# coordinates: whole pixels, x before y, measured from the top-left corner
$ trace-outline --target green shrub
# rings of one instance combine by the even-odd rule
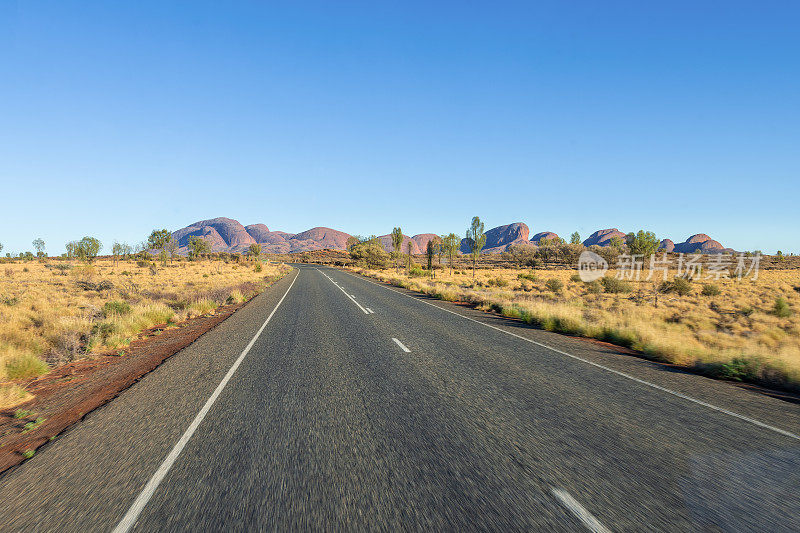
[[[579,274],[575,273],[570,277],[570,281],[577,283],[582,281],[581,278]]]
[[[103,316],[107,318],[111,315],[128,315],[131,311],[131,306],[127,302],[121,301],[109,301],[104,304],[103,309]]]
[[[632,291],[632,287],[630,283],[623,280],[618,279],[614,277],[602,277],[600,280],[604,290],[607,293],[628,293]]]
[[[26,354],[12,359],[6,363],[6,370],[8,379],[22,379],[34,377],[47,373],[49,369],[47,364],[33,354]]]
[[[702,288],[701,294],[704,296],[717,296],[721,294],[721,290],[717,285],[711,284],[704,284]]]
[[[261,263],[257,263],[254,268],[254,272],[258,273],[262,272],[263,269]]]
[[[600,294],[603,290],[603,286],[599,280],[595,280],[586,283],[585,286],[588,292],[594,294]]]
[[[531,272],[532,273],[519,273],[517,277],[519,278],[517,279],[532,281],[534,282],[538,280],[538,278],[535,273]]]
[[[691,283],[687,278],[681,277],[677,277],[670,281],[666,281],[661,284],[658,290],[663,293],[675,293],[681,296],[685,296],[691,293]]]
[[[773,313],[778,317],[783,318],[787,318],[791,316],[793,312],[788,303],[783,297],[778,297],[775,302],[773,309]]]
[[[563,289],[564,283],[559,279],[555,278],[551,278],[545,283],[545,287],[549,290],[554,293],[560,293]]]
[[[490,286],[505,287],[509,285],[508,281],[500,277],[495,277],[497,278],[490,278],[486,283]]]
[[[94,325],[92,329],[92,333],[100,337],[100,339],[104,342],[112,335],[116,332],[117,328],[115,324],[111,322],[101,322]]]
[[[418,265],[413,265],[409,270],[408,275],[411,277],[420,277],[424,275],[425,273],[422,268]]]

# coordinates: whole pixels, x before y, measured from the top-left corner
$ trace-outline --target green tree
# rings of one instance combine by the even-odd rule
[[[1,243],[0,243],[0,250],[1,252],[3,248],[3,244]]]
[[[643,257],[648,257],[656,253],[660,244],[659,240],[653,232],[647,232],[640,230],[635,234],[631,233],[627,235],[627,243],[629,250],[632,255],[639,255]]]
[[[114,240],[112,247],[112,259],[114,264],[116,265],[119,259],[123,254],[123,245]]]
[[[364,239],[362,239],[358,236],[354,235],[349,237],[348,238],[346,242],[346,250],[348,253],[351,251],[352,247],[360,243]]]
[[[166,229],[156,230],[154,229],[148,238],[147,242],[150,249],[155,249],[160,250],[160,255],[163,265],[166,265],[167,259],[167,248],[169,243],[172,239],[170,232]]]
[[[451,233],[442,237],[443,247],[448,258],[448,263],[451,270],[451,275],[453,274],[454,260],[457,255],[461,244],[461,240],[455,233]]]
[[[473,264],[473,278],[475,277],[476,263],[481,251],[485,244],[486,238],[484,231],[484,225],[480,220],[478,216],[474,216],[472,220],[471,224],[466,233],[466,238],[469,246]]]
[[[536,256],[539,249],[535,245],[523,243],[518,243],[510,246],[507,253],[508,257],[519,267],[536,267]]]
[[[208,242],[205,238],[198,236],[191,236],[188,244],[189,254],[189,258],[192,260],[199,260],[202,255],[210,253],[210,247]]]
[[[97,238],[86,236],[75,244],[75,255],[80,259],[89,262],[93,261],[97,256],[102,247],[101,243]]]
[[[36,238],[32,243],[37,252],[37,257],[45,257],[45,241],[40,238]]]
[[[434,252],[437,257],[437,264],[441,269],[442,261],[442,257],[445,252],[442,239],[440,236],[435,236],[432,240],[434,247]]]
[[[388,255],[379,239],[372,235],[369,239],[361,239],[359,243],[352,246],[349,251],[350,256],[357,264],[362,265],[368,268],[386,268]]]
[[[402,251],[401,248],[403,240],[403,235],[401,227],[394,227],[391,233],[391,238],[393,246],[395,257],[397,271],[399,271],[399,259]]]
[[[407,243],[407,266],[408,270],[410,270],[412,265],[412,242],[410,239]]]
[[[171,236],[169,240],[166,245],[165,250],[169,258],[170,264],[172,264],[174,258],[178,256],[178,248],[179,248],[177,240]]]
[[[262,249],[260,244],[254,243],[249,246],[248,251],[249,255],[257,260],[259,260],[261,255]]]
[[[570,243],[575,245],[580,244],[581,244],[581,240],[579,232],[576,231],[571,234]]]
[[[427,268],[431,277],[435,277],[433,266],[433,262],[435,255],[435,246],[433,240],[429,240],[427,244],[426,250]]]

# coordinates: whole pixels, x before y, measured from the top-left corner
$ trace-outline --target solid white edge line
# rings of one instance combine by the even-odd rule
[[[362,277],[361,279],[378,286],[449,313],[496,330],[541,347],[612,373],[625,378],[716,411],[799,441],[800,435],[787,431],[746,416],[708,403],[639,378],[578,356],[563,351],[503,329],[441,307],[430,302],[425,301]],[[347,273],[355,277],[356,275]]]
[[[373,314],[375,312],[370,308],[366,308],[369,314]]]
[[[406,347],[400,340],[396,338],[392,338],[393,341],[405,352],[409,353],[411,350]]]
[[[560,502],[560,503],[576,516],[588,530],[594,533],[610,533],[610,531],[576,500],[566,491],[561,489],[552,488],[551,492]]]
[[[251,340],[238,357],[179,440],[175,445],[150,479],[127,512],[114,529],[112,533],[126,533],[134,526],[137,519],[176,460],[221,393],[273,316],[288,294],[299,274],[299,269],[295,277],[280,300]]]
[[[359,304],[352,295],[348,294],[339,284],[326,274],[319,269],[315,269],[328,279],[338,288],[351,300],[366,314],[370,314],[368,310]]]

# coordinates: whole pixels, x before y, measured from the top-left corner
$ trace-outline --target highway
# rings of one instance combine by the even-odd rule
[[[0,528],[4,531],[150,531],[370,530],[709,531],[799,531],[800,525],[800,405],[732,384],[689,374],[619,353],[606,345],[532,329],[506,319],[391,288],[333,268],[298,264],[296,270],[204,336],[0,479]]]

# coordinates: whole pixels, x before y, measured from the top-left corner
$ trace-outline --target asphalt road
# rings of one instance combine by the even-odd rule
[[[527,328],[499,318],[383,286],[338,270],[304,265],[107,405],[99,409],[26,462],[0,477],[0,529],[7,531],[349,530],[800,531],[800,406],[752,390],[691,375],[617,353],[610,347]]]

